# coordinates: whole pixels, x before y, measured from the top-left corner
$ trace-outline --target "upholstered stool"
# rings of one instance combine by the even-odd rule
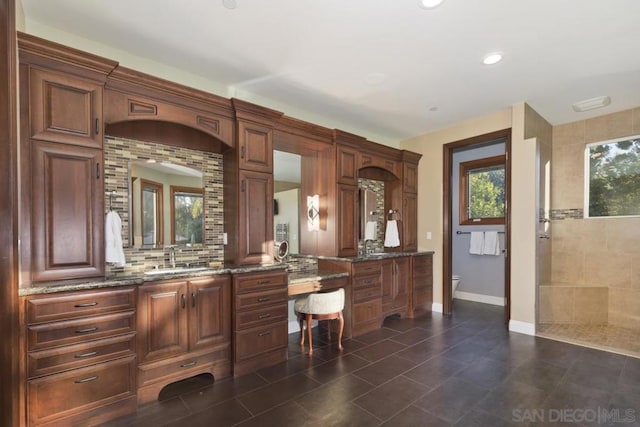
[[[338,319],[339,323],[338,342],[339,351],[343,349],[341,342],[344,326],[344,321],[342,311],[344,307],[345,297],[344,289],[341,288],[331,292],[313,293],[308,295],[295,301],[294,309],[298,317],[301,333],[301,346],[304,346],[305,336],[304,338],[303,320],[306,320],[308,340],[309,342],[309,354],[311,355],[313,351],[312,336],[312,320],[331,320]],[[329,335],[331,329],[329,326]]]

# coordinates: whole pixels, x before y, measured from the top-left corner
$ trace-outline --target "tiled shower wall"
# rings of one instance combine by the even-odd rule
[[[117,195],[111,199],[111,208],[117,212],[122,220],[122,232],[124,249],[127,265],[122,268],[107,265],[107,277],[125,276],[149,269],[154,265],[168,266],[168,251],[163,248],[138,248],[130,247],[129,194],[129,162],[135,160],[147,160],[164,161],[197,169],[203,172],[205,215],[205,242],[201,247],[189,248],[184,247],[176,249],[176,260],[178,264],[191,263],[199,263],[207,265],[211,263],[223,263],[224,249],[222,242],[223,226],[223,162],[222,155],[218,154],[146,142],[117,138],[107,137],[104,141],[105,185],[105,208],[109,209],[109,194],[114,190]]]
[[[640,327],[640,218],[583,218],[582,211],[584,207],[584,144],[640,134],[640,108],[553,127],[551,222],[552,256],[550,281],[540,285],[540,306],[539,321],[543,323],[556,323],[605,324],[628,327]]]

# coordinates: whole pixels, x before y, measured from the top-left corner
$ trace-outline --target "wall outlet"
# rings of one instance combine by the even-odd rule
[[[223,245],[227,245],[228,243],[228,239],[227,234],[225,231],[223,234]]]
[[[432,238],[432,232],[428,231],[427,233],[426,231],[426,238],[427,240],[431,240]]]

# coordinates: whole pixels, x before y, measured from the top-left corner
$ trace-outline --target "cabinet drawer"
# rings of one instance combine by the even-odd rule
[[[270,324],[276,321],[287,319],[288,315],[288,309],[287,304],[279,304],[276,306],[236,313],[235,322],[235,329],[245,329],[257,326],[263,324]]]
[[[136,390],[135,377],[135,357],[129,357],[99,364],[89,367],[28,381],[27,385],[29,425],[39,425],[60,417],[69,416],[120,400],[135,395]]]
[[[284,287],[286,290],[287,282],[287,272],[268,272],[259,274],[243,275],[238,275],[234,277],[236,293],[241,293],[266,290],[271,289]]]
[[[353,271],[353,276],[355,277],[367,275],[376,275],[380,274],[381,270],[381,266],[379,262],[375,261],[376,262],[368,262],[354,263],[352,267]]]
[[[288,347],[288,328],[287,321],[285,320],[275,324],[263,327],[259,327],[244,331],[236,332],[236,344],[235,342],[236,361],[240,361],[246,359],[280,348]]]
[[[135,355],[135,333],[93,341],[86,343],[67,346],[46,350],[32,352],[27,354],[29,378],[55,373],[92,364],[94,364],[122,357]]]
[[[378,275],[374,276],[366,276],[362,277],[354,278],[353,283],[354,289],[365,288],[379,288],[381,285],[381,277]]]
[[[228,346],[214,351],[207,350],[182,355],[150,364],[140,365],[138,371],[138,383],[140,387],[148,385],[163,379],[168,376],[177,375],[191,371],[201,369],[203,365],[209,365],[217,361],[230,361],[230,347]]]
[[[381,300],[372,300],[372,301],[364,303],[354,305],[353,310],[353,320],[354,324],[365,322],[378,318],[381,314]]]
[[[129,312],[118,313],[81,319],[30,326],[27,329],[28,350],[30,351],[83,342],[116,335],[130,333],[135,331],[135,311],[127,311]]]
[[[357,289],[353,291],[353,299],[354,303],[357,303],[377,298],[380,298],[382,294],[381,287],[377,286],[378,287],[372,287]]]
[[[235,306],[236,310],[241,310],[257,308],[269,306],[276,304],[282,304],[286,306],[288,295],[288,290],[286,289],[261,292],[256,292],[249,294],[235,296]]]
[[[26,303],[27,323],[31,324],[70,319],[101,314],[111,312],[129,310],[135,308],[135,297],[133,288],[126,289],[92,292],[81,292],[60,296],[33,297],[28,299]]]

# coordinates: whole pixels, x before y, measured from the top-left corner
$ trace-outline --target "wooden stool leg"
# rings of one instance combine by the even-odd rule
[[[310,314],[306,314],[306,318],[307,330],[309,345],[309,355],[312,355],[313,350],[312,337],[312,315]]]
[[[305,337],[304,336],[303,317],[302,314],[298,313],[297,315],[299,323],[301,337],[300,344],[302,346],[304,346]]]
[[[344,319],[341,311],[338,316],[339,324],[338,346],[338,347],[341,352],[343,349],[342,344],[341,342],[343,333],[344,325]]]

